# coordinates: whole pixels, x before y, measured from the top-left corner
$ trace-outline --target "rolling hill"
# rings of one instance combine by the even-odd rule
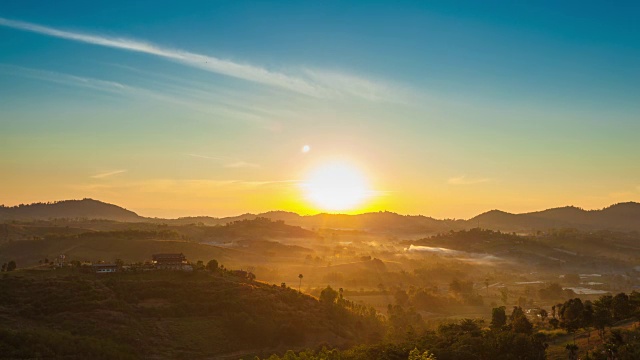
[[[50,203],[36,203],[11,207],[0,207],[0,221],[15,220],[45,220],[55,218],[73,218],[102,219],[125,222],[144,221],[144,218],[139,216],[134,212],[115,205],[102,202],[91,199],[84,199],[80,200],[67,200]]]
[[[521,231],[544,230],[554,228],[575,228],[583,230],[605,230],[640,231],[640,203],[628,202],[616,204],[600,210],[585,210],[571,206],[551,209],[535,212],[519,214],[512,214],[497,210],[493,210],[474,217],[466,222],[484,228],[506,231]]]
[[[239,221],[265,218],[308,229],[339,229],[367,231],[386,234],[423,235],[477,227],[503,231],[528,232],[558,228],[576,228],[582,230],[603,230],[640,231],[640,204],[633,202],[621,203],[599,210],[585,210],[571,206],[563,207],[528,213],[514,214],[498,210],[492,210],[467,220],[442,220],[420,215],[402,215],[391,212],[379,212],[354,215],[332,214],[300,215],[292,212],[274,211],[258,214],[245,214],[233,217],[220,218],[205,216],[173,219],[147,218],[121,207],[91,199],[69,200],[51,203],[39,203],[9,207],[0,207],[0,221],[8,222],[14,220],[28,221],[60,218],[83,219],[101,219],[120,222],[159,223],[177,226],[184,225],[222,225]]]
[[[314,348],[321,345],[341,346],[365,343],[379,339],[384,332],[376,313],[359,315],[339,306],[325,303],[295,290],[248,280],[223,270],[186,272],[162,271],[97,275],[62,269],[53,271],[20,271],[0,279],[0,353],[2,358],[137,359],[227,359],[250,358],[294,348]]]

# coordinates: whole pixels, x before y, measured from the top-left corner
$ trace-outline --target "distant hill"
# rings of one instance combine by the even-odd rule
[[[329,214],[325,213],[313,215],[300,215],[292,212],[278,211],[271,211],[266,213],[256,214],[245,214],[235,217],[220,218],[206,217],[199,217],[181,218],[168,221],[172,224],[182,224],[201,223],[205,225],[218,225],[236,221],[249,220],[260,218],[267,218],[278,221],[283,221],[288,224],[309,229],[332,229],[361,230],[379,233],[422,234],[434,233],[465,228],[464,220],[439,220],[421,215],[415,216],[398,214],[391,212],[378,212],[353,215],[339,214]]]
[[[354,215],[333,214],[302,215],[284,211],[274,211],[258,214],[248,213],[233,217],[220,218],[204,216],[173,219],[151,218],[142,217],[131,211],[118,206],[91,199],[69,200],[52,203],[40,203],[10,207],[0,207],[0,221],[17,220],[44,220],[56,218],[69,218],[102,219],[121,222],[160,223],[176,226],[185,225],[201,225],[216,226],[246,220],[265,218],[308,229],[337,229],[371,231],[377,233],[407,235],[425,235],[477,227],[504,231],[527,232],[557,228],[576,228],[582,230],[603,230],[640,231],[640,204],[635,202],[619,203],[601,210],[585,210],[572,206],[563,207],[521,214],[513,214],[498,210],[492,210],[467,220],[440,220],[420,215],[402,215],[391,212],[379,212]]]
[[[125,222],[142,221],[145,219],[137,215],[136,213],[118,206],[91,199],[83,199],[81,200],[67,200],[50,203],[36,203],[11,207],[0,207],[0,221],[13,220],[45,220],[55,218],[73,218],[102,219]]]
[[[543,230],[553,228],[563,228],[570,227],[585,230],[597,230],[601,229],[631,231],[640,231],[640,203],[628,202],[616,204],[600,210],[585,210],[576,207],[570,206],[529,213],[513,214],[497,210],[493,210],[479,215],[467,221],[471,225],[497,230],[510,231],[520,231]]]

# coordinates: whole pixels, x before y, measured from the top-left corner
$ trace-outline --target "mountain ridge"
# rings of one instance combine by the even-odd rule
[[[301,215],[293,212],[278,210],[255,214],[249,213],[228,217],[195,216],[170,219],[143,217],[132,211],[119,206],[92,199],[86,198],[81,200],[66,200],[49,203],[35,203],[10,207],[0,206],[0,221],[48,220],[56,218],[70,218],[99,219],[124,222],[161,222],[175,225],[201,223],[209,226],[222,225],[235,221],[250,220],[261,217],[307,228],[320,229],[326,228],[335,229],[404,233],[420,233],[439,232],[477,227],[506,231],[527,231],[571,227],[587,230],[606,229],[611,230],[640,231],[640,203],[632,202],[617,203],[602,209],[587,210],[574,206],[560,207],[525,213],[511,213],[496,209],[485,212],[466,220],[437,219],[423,215],[404,215],[388,211],[372,212],[354,215],[321,213],[312,215]]]

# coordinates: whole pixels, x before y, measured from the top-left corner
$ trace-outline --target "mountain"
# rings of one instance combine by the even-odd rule
[[[136,213],[118,206],[91,199],[83,199],[81,200],[67,200],[50,203],[36,203],[11,207],[0,206],[0,221],[13,220],[46,220],[54,218],[75,218],[98,219],[126,222],[144,221],[144,218],[137,215]]]
[[[292,212],[280,211],[271,211],[259,214],[245,214],[235,217],[219,218],[201,217],[182,218],[168,221],[172,224],[189,224],[201,222],[205,225],[218,225],[236,221],[251,220],[258,218],[268,218],[275,221],[283,221],[288,224],[311,229],[336,229],[369,231],[379,233],[424,234],[441,232],[463,228],[464,224],[463,220],[440,220],[420,215],[415,216],[409,215],[401,215],[390,211],[352,215],[342,214],[329,214],[325,213],[313,215],[300,215]]]
[[[101,219],[122,222],[159,223],[177,226],[189,224],[215,226],[246,220],[265,218],[308,229],[334,229],[367,231],[384,234],[396,234],[405,236],[424,235],[478,227],[495,230],[525,232],[555,228],[576,228],[582,230],[601,230],[640,231],[640,204],[633,202],[621,203],[599,210],[586,210],[572,206],[563,207],[528,213],[514,214],[498,210],[492,210],[467,220],[440,220],[420,215],[402,215],[388,211],[354,215],[332,214],[300,215],[292,212],[280,211],[272,211],[259,214],[248,213],[233,217],[220,218],[204,216],[173,219],[149,218],[142,217],[131,211],[118,206],[91,199],[69,200],[52,203],[39,203],[9,207],[0,206],[0,221],[21,220],[44,220],[56,218],[68,218]]]
[[[570,227],[585,230],[598,230],[602,229],[628,231],[640,231],[640,203],[626,202],[613,205],[600,210],[586,210],[572,206],[549,209],[541,211],[519,214],[513,214],[497,210],[493,210],[479,215],[467,221],[471,225],[490,229],[508,231],[520,231],[543,230],[554,228],[565,228]]]

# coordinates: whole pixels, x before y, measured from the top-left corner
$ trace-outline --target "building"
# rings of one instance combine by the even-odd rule
[[[152,262],[156,269],[164,269],[183,270],[187,263],[185,256],[181,253],[164,253],[160,254],[156,254],[152,255]]]
[[[114,273],[118,271],[118,266],[115,264],[94,264],[92,265],[91,265],[93,272],[97,274],[108,273]]]

